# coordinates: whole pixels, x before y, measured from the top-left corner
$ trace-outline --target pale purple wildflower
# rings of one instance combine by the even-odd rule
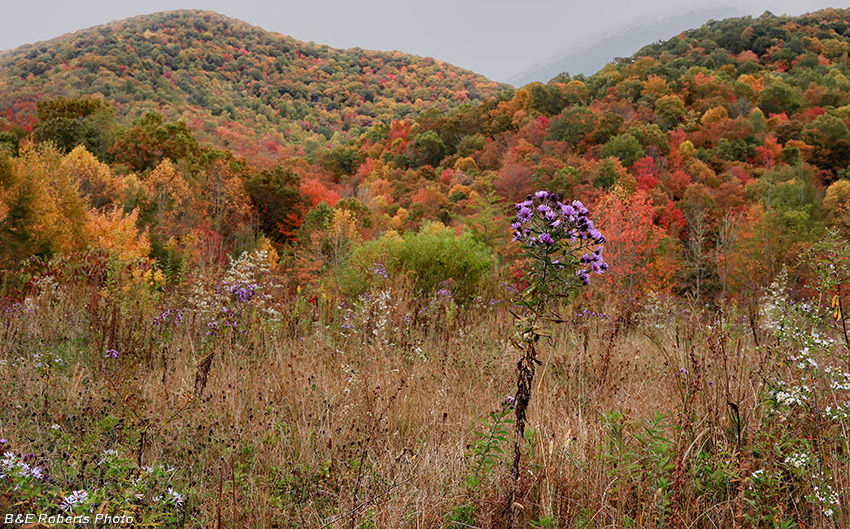
[[[374,275],[380,277],[384,279],[388,279],[388,274],[385,267],[382,263],[374,263],[369,269]]]
[[[63,510],[67,512],[72,512],[74,506],[84,503],[88,498],[88,493],[84,490],[76,490],[62,500],[64,501],[58,506]]]

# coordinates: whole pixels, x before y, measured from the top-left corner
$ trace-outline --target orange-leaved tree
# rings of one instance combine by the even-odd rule
[[[111,255],[124,262],[147,257],[150,252],[150,241],[146,230],[141,232],[137,227],[139,208],[134,209],[130,214],[126,214],[120,206],[114,206],[111,210],[102,212],[95,210],[89,211],[86,225],[91,235],[92,247],[105,250]]]

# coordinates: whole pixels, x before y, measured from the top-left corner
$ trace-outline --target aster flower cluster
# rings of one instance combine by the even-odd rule
[[[385,267],[382,263],[374,263],[369,269],[372,274],[376,276],[380,277],[384,279],[388,279],[389,277]]]
[[[600,274],[609,268],[602,257],[602,245],[606,240],[589,219],[589,212],[579,200],[568,204],[563,203],[560,196],[546,191],[539,191],[515,205],[516,219],[512,224],[513,240],[520,242],[529,261],[529,268],[523,272],[523,279],[528,285],[521,293],[515,304],[525,310],[513,315],[517,318],[517,337],[510,342],[522,352],[523,356],[517,364],[517,392],[507,407],[503,405],[504,413],[513,408],[515,412],[514,458],[511,472],[512,482],[505,509],[507,526],[513,527],[521,466],[522,447],[525,442],[526,413],[531,397],[536,365],[543,364],[537,357],[537,344],[540,338],[547,336],[540,326],[547,311],[553,311],[548,305],[550,301],[568,296],[589,283],[591,273]],[[560,318],[550,322],[563,322]]]
[[[218,335],[219,331],[226,327],[230,327],[235,331],[238,325],[236,312],[226,307],[221,307],[217,318],[214,319],[207,324],[208,330],[205,334],[210,337]]]
[[[183,504],[185,500],[185,496],[179,493],[169,486],[166,491],[162,494],[153,498],[153,502],[163,502],[172,503],[179,506]]]
[[[18,458],[14,452],[5,452],[0,459],[0,480],[4,479],[10,474],[17,473],[20,477],[25,479],[34,478],[40,480],[44,480],[46,475],[45,471],[38,466],[34,466],[29,464],[35,457],[30,454],[25,454],[22,458]],[[6,439],[1,439],[0,448],[6,444]]]
[[[172,326],[177,326],[181,322],[183,318],[182,314],[179,310],[175,309],[167,309],[167,310],[160,315],[161,316],[154,317],[153,321],[154,325],[158,326],[166,324],[170,322],[174,325]]]
[[[576,200],[569,204],[563,203],[560,196],[546,191],[539,191],[533,195],[527,195],[526,200],[515,205],[516,219],[512,226],[514,239],[522,244],[528,256],[536,258],[543,266],[544,274],[573,286],[576,280],[582,285],[589,285],[591,274],[600,274],[609,268],[602,256],[604,237],[588,217],[589,211],[582,203]],[[575,271],[573,277],[565,276],[565,272]]]
[[[227,287],[227,292],[232,300],[238,302],[246,302],[252,299],[258,286],[254,283],[240,282],[239,283],[233,284]]]

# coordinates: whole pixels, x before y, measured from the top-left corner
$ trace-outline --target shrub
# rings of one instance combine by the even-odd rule
[[[413,280],[415,290],[421,294],[430,294],[451,283],[454,298],[462,303],[471,300],[481,288],[493,266],[493,252],[485,245],[475,240],[470,231],[458,235],[452,230],[439,223],[425,225],[418,233],[408,232],[402,236],[394,232],[389,232],[376,240],[367,242],[353,251],[346,264],[340,282],[344,294],[356,296],[367,290],[375,279],[368,269],[376,263],[382,263],[391,276],[407,275]]]

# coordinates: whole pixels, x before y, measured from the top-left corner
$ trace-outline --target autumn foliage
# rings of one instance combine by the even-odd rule
[[[543,187],[588,204],[607,231],[610,272],[604,295],[639,300],[651,292],[733,296],[757,291],[830,226],[847,235],[847,160],[850,155],[850,88],[844,47],[850,44],[845,11],[827,10],[796,18],[766,16],[716,22],[647,47],[589,77],[564,75],[514,90],[435,60],[360,50],[340,51],[275,35],[208,12],[181,11],[131,19],[50,41],[40,50],[24,47],[0,59],[0,80],[9,87],[0,98],[0,215],[5,267],[32,256],[99,248],[121,259],[150,258],[175,271],[212,269],[263,241],[274,245],[294,284],[331,280],[355,248],[392,230],[403,235],[436,221],[461,233],[468,230],[500,256],[497,273],[510,274],[516,254],[502,225],[512,203]],[[101,64],[98,82],[66,95],[95,64]],[[133,62],[131,48],[148,52],[153,61]],[[85,46],[85,56],[65,52]]]

